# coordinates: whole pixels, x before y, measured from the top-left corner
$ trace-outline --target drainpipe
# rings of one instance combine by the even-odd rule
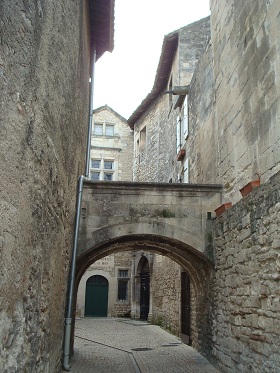
[[[76,261],[78,246],[78,238],[79,230],[80,216],[82,196],[84,176],[80,175],[79,179],[77,195],[76,211],[75,222],[74,241],[71,262],[69,282],[68,295],[68,300],[66,312],[65,326],[64,341],[64,349],[63,368],[68,371],[70,370],[69,360],[70,354],[70,344],[71,334],[72,316],[73,298],[75,277],[76,265]]]
[[[89,117],[88,128],[87,147],[86,161],[85,172],[85,176],[89,178],[90,159],[91,139],[92,127],[93,107],[93,103],[94,83],[94,76],[96,57],[96,50],[94,47],[92,61],[91,80],[90,98],[89,107]]]
[[[86,163],[85,172],[85,176],[81,175],[79,176],[77,196],[76,207],[75,223],[74,238],[73,249],[70,268],[69,284],[68,291],[68,298],[66,310],[64,340],[63,363],[63,369],[69,371],[70,369],[69,359],[70,357],[70,344],[71,336],[72,316],[73,300],[75,279],[76,265],[76,261],[78,249],[78,241],[80,220],[80,216],[82,199],[83,185],[84,179],[89,176],[90,155],[91,141],[92,124],[93,106],[94,78],[94,67],[96,59],[96,51],[94,47],[92,62],[90,91],[89,114],[88,131],[87,144]]]

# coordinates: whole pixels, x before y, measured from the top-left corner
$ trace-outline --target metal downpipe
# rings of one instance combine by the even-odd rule
[[[71,336],[72,318],[73,298],[75,280],[76,262],[78,247],[78,242],[80,219],[81,205],[82,201],[83,183],[85,178],[89,176],[90,157],[92,125],[93,105],[94,81],[94,70],[96,59],[96,50],[94,47],[93,53],[91,71],[90,97],[89,104],[89,118],[88,125],[87,144],[86,161],[85,172],[85,176],[81,175],[79,176],[76,207],[75,225],[74,238],[73,249],[70,268],[70,272],[68,294],[68,298],[66,310],[65,326],[64,339],[63,362],[63,369],[69,371],[70,369],[69,358],[70,360],[70,344]]]
[[[86,164],[85,169],[85,176],[89,178],[90,159],[91,139],[92,127],[93,107],[94,84],[94,74],[95,70],[96,54],[96,49],[94,48],[92,60],[91,79],[90,99],[89,104],[89,116],[87,144]]]
[[[80,216],[82,197],[83,186],[84,176],[81,175],[79,178],[77,196],[76,210],[75,223],[74,240],[70,271],[69,284],[68,296],[68,300],[66,312],[65,324],[64,343],[63,368],[68,371],[70,370],[69,357],[70,359],[70,343],[71,333],[72,317],[73,297],[75,278],[76,265],[76,261],[78,246],[78,237],[80,220]]]

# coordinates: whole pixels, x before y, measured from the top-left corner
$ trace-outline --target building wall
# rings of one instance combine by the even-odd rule
[[[206,17],[180,29],[179,36],[179,54],[178,69],[176,73],[175,72],[176,78],[173,85],[184,86],[190,84],[193,74],[196,68],[197,63],[201,55],[204,51],[206,44],[210,38],[210,17]]]
[[[279,288],[280,272],[280,199],[279,189],[280,175],[278,171],[269,181],[253,191],[237,203],[225,213],[213,221],[215,250],[216,254],[216,282],[214,288],[215,309],[213,315],[214,322],[213,353],[214,361],[222,372],[264,372],[275,373],[279,372],[280,360],[279,346],[280,340],[280,292]]]
[[[112,316],[115,317],[128,317],[130,316],[131,308],[131,303],[132,297],[131,293],[132,271],[132,256],[130,251],[125,251],[127,252],[119,252],[115,254],[115,275],[118,276],[118,270],[124,270],[122,269],[128,270],[128,278],[129,276],[127,292],[128,290],[128,296],[127,301],[123,301],[121,302],[116,299],[118,298],[115,299],[114,308],[112,312]]]
[[[180,330],[180,316],[181,294],[181,266],[168,258],[161,255],[157,254],[153,263],[152,279],[151,284],[153,309],[151,321],[154,323],[159,325],[168,330],[172,333],[179,336]]]
[[[280,5],[278,1],[269,1],[265,2],[261,0],[241,2],[236,0],[231,2],[211,0],[212,19],[212,36],[215,106],[214,128],[218,137],[217,154],[218,171],[217,180],[225,186],[225,197],[236,202],[239,198],[238,190],[252,180],[260,178],[261,182],[265,182],[280,169],[279,139],[280,135],[279,125],[280,99],[279,69],[278,58],[280,48],[278,40],[280,31],[279,18]]]
[[[189,181],[193,183],[221,183],[224,187],[224,201],[237,202],[241,197],[239,190],[250,181],[258,179],[264,182],[280,169],[279,136],[279,99],[280,95],[279,74],[279,67],[276,61],[279,50],[278,40],[279,26],[277,15],[280,9],[280,5],[276,2],[250,1],[243,4],[237,1],[229,2],[218,2],[214,0],[211,3],[211,41],[199,61],[190,86],[190,92],[188,96],[189,106],[189,136],[183,146],[186,151],[186,156],[189,160]]]
[[[174,181],[175,177],[174,168],[174,155],[176,151],[176,134],[167,119],[170,108],[168,95],[163,95],[158,98],[134,127],[134,162],[133,177],[134,181],[167,182],[171,179]],[[144,128],[146,128],[146,143],[143,149],[137,150],[138,146],[137,143]],[[172,117],[175,121],[173,114]]]
[[[215,116],[214,107],[213,75],[212,60],[212,52],[211,43],[208,43],[204,52],[201,56],[192,79],[190,86],[190,91],[187,97],[188,103],[188,130],[189,134],[183,146],[186,151],[185,159],[188,159],[188,178],[190,183],[219,183],[217,161],[217,135],[214,123]]]
[[[95,135],[93,132],[91,140],[91,159],[105,159],[114,160],[115,168],[113,181],[132,181],[133,149],[133,132],[128,125],[126,119],[122,117],[109,107],[106,105],[94,110],[93,116],[93,130],[94,132],[94,123],[103,123],[105,128],[106,123],[114,125],[114,136],[106,136],[105,131],[104,131],[103,135]]]
[[[64,324],[65,297],[75,209],[77,176],[83,172],[88,115],[89,39],[86,9],[83,10],[83,2],[62,0],[43,2],[9,1],[3,0],[0,5],[1,21],[1,123],[0,150],[1,173],[0,188],[2,213],[0,217],[0,260],[1,264],[0,279],[1,288],[0,297],[0,364],[2,372],[59,372]]]
[[[178,114],[178,109],[174,110],[178,96],[167,94],[163,92],[154,101],[153,103],[145,112],[134,125],[134,181],[177,182],[179,165],[177,163],[176,128],[176,121]],[[203,19],[178,30],[178,48],[173,60],[172,66],[165,90],[173,89],[174,86],[187,85],[190,83],[193,74],[199,57],[205,49],[205,45],[210,35],[210,24],[209,17]],[[137,143],[140,140],[141,132],[146,126],[146,144],[143,150],[143,158],[139,153]]]

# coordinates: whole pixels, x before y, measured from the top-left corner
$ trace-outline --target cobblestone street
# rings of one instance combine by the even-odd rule
[[[145,322],[126,319],[102,319],[87,318],[76,320],[75,343],[75,353],[71,361],[71,373],[182,373],[220,373],[210,363],[192,348],[182,343],[180,339],[162,330],[159,326],[151,325]]]

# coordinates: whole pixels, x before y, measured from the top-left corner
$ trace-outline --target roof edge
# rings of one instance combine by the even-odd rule
[[[123,116],[116,112],[116,111],[106,104],[104,105],[99,107],[93,110],[93,114],[101,111],[105,109],[105,110],[108,109],[110,111],[120,119],[126,124],[128,124],[127,118],[126,120]]]
[[[161,54],[159,61],[153,87],[151,91],[127,120],[130,127],[133,129],[135,123],[158,96],[166,87],[167,79],[167,73],[171,70],[172,60],[177,49],[178,44],[178,40],[179,30],[177,30],[164,36]]]

